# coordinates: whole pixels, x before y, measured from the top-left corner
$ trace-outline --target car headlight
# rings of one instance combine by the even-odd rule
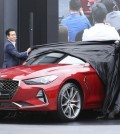
[[[24,80],[25,84],[32,85],[37,85],[44,84],[48,84],[55,80],[55,78],[56,80],[58,76],[54,75],[48,75],[50,76],[45,76],[31,79]]]

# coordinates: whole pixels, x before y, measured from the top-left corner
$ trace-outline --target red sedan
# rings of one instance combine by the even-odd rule
[[[4,109],[9,111],[13,110],[28,111],[58,111],[59,117],[65,120],[75,120],[83,109],[92,109],[101,108],[103,104],[104,96],[104,86],[101,80],[94,69],[89,65],[91,64],[86,63],[82,60],[73,56],[60,52],[48,52],[47,54],[43,54],[35,57],[28,60],[22,65],[6,69],[1,69],[0,74],[0,114],[4,113]]]

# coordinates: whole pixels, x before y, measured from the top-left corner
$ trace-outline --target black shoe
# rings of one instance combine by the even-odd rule
[[[116,106],[115,106],[114,110],[109,113],[108,118],[109,119],[114,119],[117,114],[118,116],[119,111],[120,113],[120,108]]]

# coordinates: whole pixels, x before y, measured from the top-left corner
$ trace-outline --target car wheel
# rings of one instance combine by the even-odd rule
[[[79,116],[81,109],[81,97],[79,88],[74,84],[72,83],[66,83],[61,89],[59,93],[58,100],[58,113],[60,118],[66,121],[70,121],[74,120]]]

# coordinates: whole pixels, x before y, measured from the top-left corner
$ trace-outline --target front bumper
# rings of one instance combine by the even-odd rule
[[[18,81],[18,83],[15,87],[14,85],[14,92],[13,94],[13,89],[10,87],[8,91],[8,87],[9,83],[6,88],[5,82],[4,86],[1,84],[2,85],[0,89],[1,94],[0,97],[0,110],[22,110],[41,111],[56,110],[57,108],[57,90],[58,88],[51,85],[27,85],[22,81]],[[15,80],[10,80],[13,81]],[[7,94],[4,93],[6,92]],[[8,79],[7,81],[9,81]]]

